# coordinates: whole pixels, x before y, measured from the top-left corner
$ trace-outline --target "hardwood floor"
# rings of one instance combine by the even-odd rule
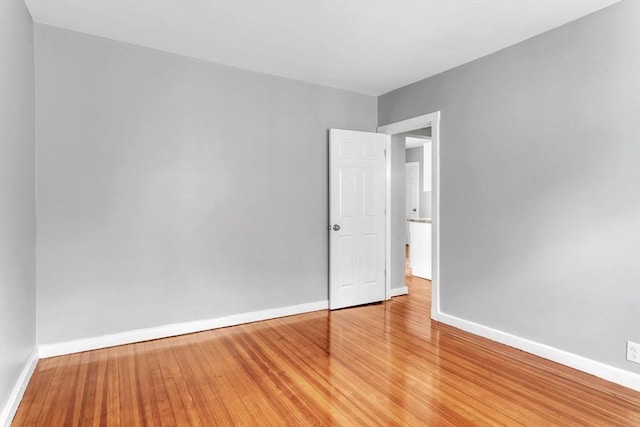
[[[177,337],[40,360],[12,425],[17,426],[160,426],[367,425],[431,426],[450,425],[606,426],[640,425],[640,393],[429,320],[430,282],[416,278],[408,278],[409,294],[384,303],[331,312],[323,311]]]

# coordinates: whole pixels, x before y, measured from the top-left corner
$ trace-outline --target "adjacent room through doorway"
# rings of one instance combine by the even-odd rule
[[[431,166],[431,126],[402,134],[405,144],[405,198],[404,202],[406,218],[405,231],[406,255],[410,273],[423,279],[431,280],[432,273],[431,264],[431,213],[432,209]]]

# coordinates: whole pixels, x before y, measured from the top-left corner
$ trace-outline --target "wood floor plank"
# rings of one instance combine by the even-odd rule
[[[555,363],[430,320],[430,282],[408,276],[409,294],[383,303],[330,312],[322,311],[177,337],[40,360],[15,417],[13,426],[226,426],[311,425],[457,426],[466,425],[489,426],[640,426],[640,393]]]

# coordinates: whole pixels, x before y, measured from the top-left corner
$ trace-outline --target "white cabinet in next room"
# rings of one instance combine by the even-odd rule
[[[408,220],[410,224],[410,245],[409,260],[413,275],[419,277],[431,280],[432,276],[432,264],[431,260],[432,256],[432,226],[430,218],[413,218]]]

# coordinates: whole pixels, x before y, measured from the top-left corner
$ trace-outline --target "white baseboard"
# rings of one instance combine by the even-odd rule
[[[471,333],[527,352],[598,377],[640,392],[640,374],[618,368],[559,349],[520,337],[476,323],[443,313],[439,312],[438,321]]]
[[[328,300],[259,311],[244,313],[211,319],[172,324],[156,327],[127,331],[119,333],[59,343],[39,345],[39,358],[45,358],[92,350],[139,342],[204,331],[224,327],[265,320],[321,310],[328,309]]]
[[[24,393],[38,362],[38,349],[34,348],[9,396],[8,400],[4,406],[0,415],[0,426],[5,427],[9,427],[14,417]]]
[[[408,287],[406,286],[402,287],[396,288],[391,288],[390,291],[390,297],[394,297],[398,296],[407,295],[408,293]]]

